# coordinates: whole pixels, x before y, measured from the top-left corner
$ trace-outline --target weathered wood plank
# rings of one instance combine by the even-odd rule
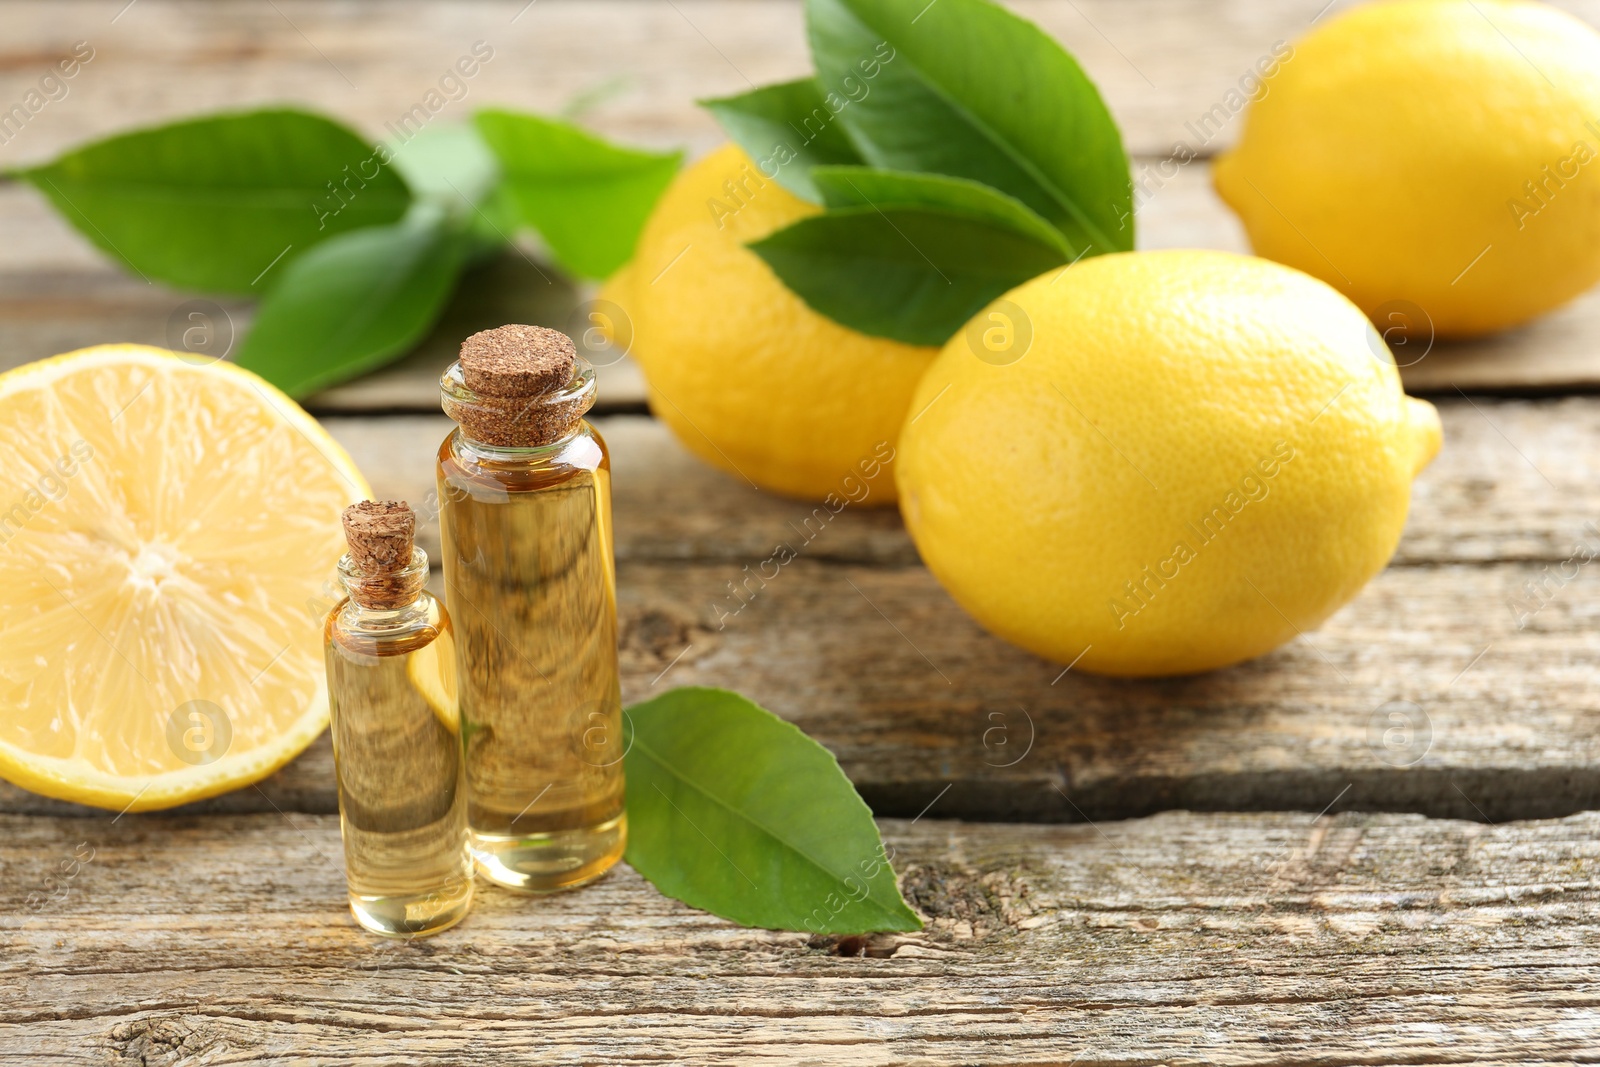
[[[1436,398],[1445,429],[1442,453],[1415,483],[1412,510],[1395,562],[1419,565],[1489,561],[1563,561],[1571,555],[1575,541],[1599,537],[1585,533],[1584,523],[1596,521],[1594,487],[1600,483],[1600,399],[1514,400],[1469,399],[1460,396]],[[753,563],[770,555],[779,542],[801,546],[807,558],[896,565],[916,563],[917,555],[893,510],[874,506],[883,496],[872,493],[822,524],[810,504],[760,492],[690,456],[660,423],[646,417],[607,417],[597,421],[613,453],[617,546],[619,558],[645,560],[734,560]],[[431,501],[435,452],[452,425],[443,415],[378,418],[333,417],[324,421],[380,493],[425,505]],[[425,548],[438,546],[433,525],[423,531]]]
[[[193,297],[119,274],[102,261],[27,188],[0,185],[0,229],[9,239],[0,249],[0,369],[89,344],[114,341],[177,345]],[[401,362],[310,399],[312,409],[327,413],[437,409],[437,376],[467,333],[511,321],[530,321],[572,330],[583,328],[583,302],[594,296],[594,286],[573,287],[526,248],[479,269],[470,277],[439,327]],[[1518,331],[1469,343],[1438,343],[1400,372],[1410,392],[1454,394],[1455,388],[1487,392],[1600,388],[1600,290]],[[1248,245],[1236,221],[1210,190],[1208,164],[1196,161],[1143,200],[1139,209],[1141,247],[1212,247],[1246,253]],[[645,404],[644,384],[636,366],[627,360],[602,368],[600,410],[638,410]],[[241,338],[253,315],[250,303],[234,299],[217,302],[219,325]]]
[[[0,1063],[297,1064],[527,1063],[863,1064],[1301,1064],[1589,1062],[1600,1043],[1600,815],[1493,827],[1392,815],[1172,815],[1093,827],[972,826],[926,820],[884,825],[908,897],[931,921],[923,933],[844,940],[740,929],[662,898],[626,866],[586,890],[533,901],[486,888],[465,924],[426,942],[383,942],[359,932],[344,910],[337,821],[329,816],[129,817],[111,821],[0,818]],[[90,850],[93,858],[64,875],[61,863]]]
[[[1160,681],[1120,681],[1070,673],[991,638],[966,617],[920,567],[889,569],[798,560],[720,631],[708,605],[738,573],[730,565],[629,563],[620,568],[625,700],[640,700],[675,684],[737,688],[796,724],[834,752],[858,789],[878,814],[912,816],[934,803],[934,813],[967,818],[1060,821],[1129,817],[1165,810],[1384,810],[1473,819],[1539,818],[1600,807],[1600,698],[1593,667],[1600,655],[1600,604],[1591,589],[1568,589],[1520,632],[1505,605],[1537,571],[1527,565],[1390,569],[1322,629],[1250,664],[1202,676]],[[264,784],[199,804],[197,811],[335,810],[331,751],[325,738]],[[7,787],[0,794],[0,811],[101,815]],[[1406,701],[1402,734],[1389,734],[1392,701]]]
[[[694,101],[809,73],[801,0],[559,0],[434,3],[426,0],[359,0],[336,5],[290,0],[267,6],[236,0],[197,4],[174,0],[141,0],[125,13],[123,0],[60,6],[44,0],[15,0],[7,6],[7,35],[0,47],[0,100],[19,100],[77,40],[89,41],[96,55],[71,82],[66,97],[49,103],[0,148],[0,165],[34,162],[88,139],[213,108],[237,108],[286,101],[326,110],[376,138],[393,138],[395,124],[477,40],[496,52],[437,115],[452,120],[488,103],[579,116],[605,135],[702,152],[722,138],[717,124]],[[1010,0],[1008,6],[1039,24],[1068,48],[1097,83],[1133,155],[1165,156],[1180,142],[1203,157],[1233,142],[1240,123],[1214,110],[1277,41],[1294,41],[1318,19],[1352,5],[1350,0],[1071,0]],[[1562,0],[1554,5],[1600,25],[1598,0]]]
[[[1172,808],[1216,810],[1355,807],[1492,819],[1557,815],[1600,805],[1600,601],[1590,570],[1563,566],[1577,541],[1600,542],[1587,530],[1600,455],[1600,399],[1445,402],[1446,449],[1421,479],[1397,563],[1320,630],[1252,664],[1195,678],[1152,682],[1111,681],[1070,674],[984,634],[923,570],[893,510],[847,508],[823,527],[805,505],[764,495],[689,458],[653,420],[631,416],[602,421],[614,453],[625,694],[630,702],[677,683],[719,685],[746,691],[829,746],[879,813],[914,815],[947,787],[936,811],[966,817],[1064,819],[1119,817]],[[428,501],[433,451],[449,424],[441,417],[329,420],[382,495]],[[266,784],[207,803],[205,810],[333,810],[331,760],[325,740]],[[1418,704],[1431,737],[1397,753],[1384,748],[1385,704],[1395,699]],[[800,554],[741,608],[727,588],[782,541]],[[48,812],[73,810],[5,787],[0,810]],[[1527,582],[1545,582],[1549,603],[1518,625]],[[428,521],[422,543],[436,554],[437,532]]]
[[[136,343],[183,349],[185,331],[194,328],[215,332],[198,335],[225,352],[243,337],[255,314],[252,303],[235,298],[213,300],[152,285],[118,273],[100,262],[73,269],[53,267],[40,273],[0,272],[0,371],[54,354],[101,343]],[[512,251],[469,272],[437,326],[404,359],[357,380],[322,392],[308,403],[318,412],[437,411],[439,375],[456,354],[462,339],[474,332],[510,322],[549,324],[575,333],[587,327],[585,302],[592,298],[596,287],[575,287],[552,269]],[[626,358],[600,366],[600,411],[644,410],[645,386],[636,364]],[[0,187],[0,216],[15,197],[17,190]]]
[[[48,64],[83,38],[96,50],[62,100],[50,102],[0,153],[5,165],[40,159],[90,137],[211,108],[242,107],[266,100],[299,102],[333,112],[379,138],[479,39],[495,54],[439,114],[450,116],[490,102],[546,112],[581,110],[585,119],[609,135],[662,146],[684,144],[701,151],[721,137],[714,121],[693,102],[810,72],[800,0],[559,0],[440,3],[322,3],[282,0],[273,5],[145,0],[118,16],[124,0],[65,6],[39,1],[8,4],[6,41],[0,51],[0,97],[9,101],[31,89]],[[1009,5],[1063,42],[1097,83],[1134,153],[1165,154],[1177,140],[1204,154],[1233,140],[1235,121],[1216,131],[1193,128],[1279,40],[1292,40],[1306,30],[1326,0],[1165,0],[1135,4],[1112,0],[1019,0]],[[1598,22],[1596,3],[1584,0],[1565,5]]]

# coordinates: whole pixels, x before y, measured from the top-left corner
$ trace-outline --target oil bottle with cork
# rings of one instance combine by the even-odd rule
[[[440,665],[454,658],[450,619],[443,606],[423,588],[428,572],[427,556],[414,546],[415,516],[405,503],[367,501],[347,507],[342,518],[350,551],[338,561],[339,576],[348,594],[326,617],[324,642],[339,803],[351,911],[361,926],[381,935],[412,937],[439,932],[465,917],[473,896],[473,866],[467,842],[465,781],[455,702],[442,681],[453,673]]]
[[[549,892],[583,884],[605,873],[622,854],[626,839],[622,758],[625,750],[619,686],[609,458],[604,441],[584,417],[596,399],[596,374],[566,335],[540,326],[508,325],[469,336],[441,380],[443,410],[458,424],[439,448],[437,474],[446,598],[455,621],[458,689],[472,851],[479,873],[499,885],[530,892]]]

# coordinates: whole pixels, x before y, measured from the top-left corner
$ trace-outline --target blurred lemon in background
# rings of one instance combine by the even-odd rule
[[[1415,304],[1442,336],[1469,336],[1514,326],[1564,303],[1600,279],[1600,36],[1586,24],[1545,4],[1510,0],[1404,0],[1361,7],[1329,19],[1299,42],[1247,113],[1238,147],[1215,162],[1214,181],[1219,194],[1239,214],[1257,254],[1304,270],[1335,286],[1386,327],[1385,305]]]
[[[903,515],[924,560],[952,596],[989,630],[1044,657],[1112,675],[1163,675],[1207,670],[1257,656],[1321,623],[1388,562],[1406,519],[1411,481],[1441,446],[1440,423],[1431,404],[1405,396],[1388,350],[1357,307],[1315,278],[1264,260],[1212,251],[1168,251],[1102,256],[1031,280],[992,305],[946,345],[918,387],[895,466]]]
[[[683,171],[663,196],[643,231],[632,263],[610,281],[601,295],[621,308],[632,324],[632,354],[646,374],[651,408],[689,450],[707,462],[774,492],[814,500],[860,492],[847,487],[867,483],[866,503],[889,503],[895,489],[881,464],[891,453],[916,383],[937,350],[863,335],[814,312],[744,245],[822,209],[797,198],[763,175],[744,152],[730,143]]]

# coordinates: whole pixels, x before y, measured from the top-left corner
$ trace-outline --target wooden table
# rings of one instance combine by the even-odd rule
[[[346,913],[327,739],[268,782],[174,813],[115,817],[0,786],[0,1064],[688,1063],[1301,1064],[1592,1062],[1600,1055],[1600,665],[1600,597],[1586,568],[1521,624],[1512,601],[1600,533],[1600,293],[1528,327],[1475,345],[1437,346],[1403,377],[1442,410],[1445,451],[1416,484],[1413,513],[1393,565],[1321,629],[1249,665],[1194,678],[1129,683],[1069,674],[985,635],[934,584],[892,512],[848,509],[738,617],[719,630],[713,605],[744,564],[763,557],[810,508],[760,493],[693,462],[648,415],[636,370],[607,367],[599,425],[613,445],[625,695],[636,700],[673,684],[727,684],[763,702],[829,746],[881,818],[909,899],[930,921],[921,934],[836,939],[741,929],[663,898],[625,866],[588,890],[534,903],[487,888],[464,926],[426,942],[393,945],[360,934]],[[0,8],[0,100],[11,101],[79,38],[97,51],[70,90],[0,151],[5,166],[41,159],[85,138],[202,109],[295,99],[348,118],[374,137],[476,39],[497,50],[455,118],[482,104],[574,111],[609,136],[703,151],[720,137],[691,101],[806,71],[797,0],[549,0],[451,4],[103,2]],[[1102,87],[1141,167],[1185,140],[1208,157],[1237,130],[1195,146],[1183,123],[1206,110],[1272,42],[1301,34],[1324,0],[1037,0],[1014,5],[1067,43]],[[168,315],[186,297],[116,273],[21,185],[0,184],[0,366],[110,339],[164,343]],[[488,268],[439,332],[403,363],[310,402],[383,494],[423,500],[443,422],[433,382],[453,342],[479,324],[561,320],[583,294],[539,281],[514,257]],[[1141,198],[1142,244],[1244,248],[1239,227],[1212,196],[1204,157]],[[1422,710],[1410,749],[1385,747],[1381,707],[1399,699]],[[52,884],[61,861],[91,848],[93,860]],[[62,889],[36,910],[27,898],[55,883]]]

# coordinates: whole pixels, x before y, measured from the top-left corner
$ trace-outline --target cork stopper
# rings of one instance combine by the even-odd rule
[[[594,400],[592,369],[578,357],[574,341],[559,331],[537,326],[511,324],[473,334],[462,343],[459,361],[448,370],[441,381],[444,411],[459,423],[466,438],[496,447],[534,447],[552,443],[569,434]]]
[[[340,567],[352,599],[363,607],[375,610],[395,610],[406,606],[417,598],[426,575],[426,557],[422,556],[419,569],[416,557],[421,554],[414,549],[415,516],[409,505],[400,501],[367,501],[348,506],[341,515],[349,551],[346,566]]]
[[[558,389],[570,380],[577,355],[575,343],[564,333],[543,327],[511,324],[473,334],[461,344],[460,357],[464,382],[474,392],[499,397],[537,397]]]

